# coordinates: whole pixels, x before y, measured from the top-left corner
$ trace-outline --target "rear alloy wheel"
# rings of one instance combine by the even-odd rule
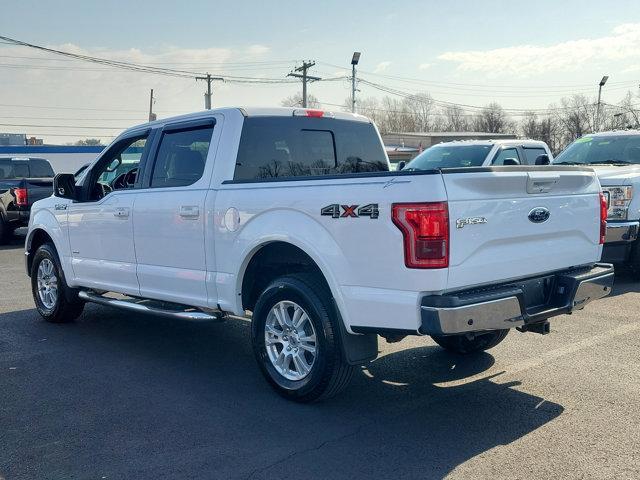
[[[316,334],[313,324],[304,309],[294,302],[288,301],[280,301],[271,308],[265,324],[265,343],[268,356],[271,363],[278,373],[289,380],[298,381],[304,379],[312,370],[317,354]]]
[[[55,248],[50,244],[44,244],[39,247],[35,253],[31,270],[31,281],[33,298],[39,313],[46,321],[56,323],[64,323],[74,321],[82,312],[85,304],[77,297],[77,293],[67,286],[64,277]]]
[[[258,299],[253,313],[252,326],[252,341],[255,356],[263,374],[272,387],[282,396],[301,402],[311,402],[332,397],[347,386],[355,369],[346,362],[341,346],[339,318],[333,304],[332,297],[325,284],[315,276],[307,274],[292,274],[277,279],[267,286]]]
[[[432,335],[431,338],[439,345],[446,350],[460,354],[471,354],[487,350],[493,348],[504,340],[509,332],[509,328],[481,333],[449,335],[443,336]]]

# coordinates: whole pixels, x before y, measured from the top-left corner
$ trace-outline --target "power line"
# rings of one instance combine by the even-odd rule
[[[303,89],[302,94],[302,104],[303,108],[306,108],[308,104],[307,93],[307,83],[310,82],[323,80],[319,77],[313,76],[308,75],[308,71],[311,67],[315,66],[315,61],[303,61],[302,66],[295,68],[295,72],[291,72],[286,76],[291,77],[300,78],[302,81],[302,85]],[[297,72],[303,72],[301,73],[295,73]]]
[[[21,46],[56,55],[62,56],[68,58],[94,63],[124,70],[134,71],[140,73],[147,73],[158,74],[180,78],[187,78],[194,79],[199,76],[206,76],[207,72],[159,67],[147,64],[142,64],[130,62],[113,60],[97,57],[58,50],[34,44],[4,36],[0,36],[0,39],[15,45]],[[292,83],[294,82],[280,78],[274,78],[226,75],[223,80],[232,83],[262,83],[266,84],[271,83]]]
[[[451,85],[463,87],[477,87],[481,89],[499,88],[514,89],[527,89],[525,90],[556,88],[572,90],[578,87],[586,87],[594,88],[593,84],[551,85],[542,86],[528,85],[508,85],[492,84],[488,85],[484,84],[462,83],[429,80],[378,73],[375,72],[361,71],[363,73],[384,78],[410,81],[432,85],[440,85],[445,87]],[[343,66],[333,64],[319,61],[318,63],[345,71],[350,70]],[[630,80],[626,81],[609,82],[610,85],[619,84],[637,84],[637,80]]]

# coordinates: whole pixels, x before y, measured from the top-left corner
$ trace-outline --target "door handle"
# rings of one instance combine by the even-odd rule
[[[129,208],[125,207],[116,207],[113,212],[114,216],[121,218],[124,218],[129,217]]]
[[[197,206],[181,206],[179,212],[180,216],[184,218],[189,218],[194,219],[199,217],[199,207]]]

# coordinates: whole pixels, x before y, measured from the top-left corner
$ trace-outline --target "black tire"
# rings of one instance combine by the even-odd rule
[[[13,231],[5,221],[0,211],[0,245],[8,244],[12,237]]]
[[[432,335],[431,338],[439,345],[446,350],[460,354],[470,354],[488,350],[494,347],[503,341],[509,332],[509,329],[503,329],[486,332],[473,335],[463,334],[443,336]]]
[[[356,368],[346,363],[341,347],[339,319],[332,301],[332,297],[326,286],[313,275],[301,274],[291,274],[277,279],[268,285],[259,297],[253,312],[252,327],[252,341],[255,357],[264,376],[271,386],[283,397],[305,403],[327,399],[339,393],[348,385]],[[276,369],[269,357],[265,340],[265,326],[269,313],[273,307],[282,301],[293,302],[303,309],[312,323],[316,336],[316,355],[310,370],[306,377],[299,380],[288,379]]]
[[[636,281],[640,281],[640,241],[638,239],[632,244],[630,252],[629,259],[627,266],[632,276]]]
[[[54,323],[65,323],[72,322],[81,315],[84,307],[84,302],[78,298],[77,292],[67,286],[57,253],[55,248],[51,243],[47,243],[40,246],[37,250],[34,255],[31,271],[31,279],[32,293],[37,310],[46,321]],[[57,285],[57,292],[53,305],[46,305],[41,298],[38,287],[38,271],[41,265],[46,259],[53,264],[51,277],[55,277]]]

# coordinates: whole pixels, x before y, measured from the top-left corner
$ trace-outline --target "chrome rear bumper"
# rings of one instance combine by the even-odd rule
[[[636,221],[625,221],[621,222],[607,222],[606,234],[605,239],[605,243],[609,243],[632,242],[636,240],[638,236],[639,224],[640,222]]]
[[[551,317],[582,309],[590,302],[609,295],[614,284],[614,270],[611,264],[598,264],[594,266],[552,274],[466,292],[459,292],[450,295],[430,296],[424,298],[421,307],[422,319],[420,333],[431,335],[449,335],[519,327],[529,324],[541,322]]]

